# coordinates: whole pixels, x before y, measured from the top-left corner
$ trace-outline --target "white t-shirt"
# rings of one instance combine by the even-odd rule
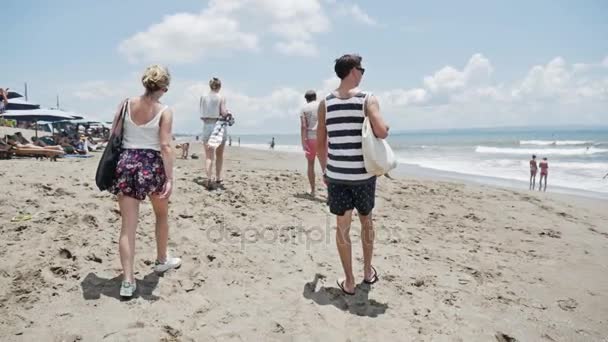
[[[315,100],[304,105],[301,111],[300,117],[304,118],[307,125],[307,139],[316,139],[316,135],[318,120],[318,112],[319,102]]]

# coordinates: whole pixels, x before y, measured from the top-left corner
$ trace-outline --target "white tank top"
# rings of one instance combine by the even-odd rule
[[[124,122],[123,148],[128,149],[148,149],[160,151],[160,138],[159,134],[160,130],[160,119],[163,113],[169,106],[164,106],[154,117],[153,119],[142,125],[138,125],[133,122],[131,115],[130,100],[127,105],[127,111]]]
[[[217,119],[220,115],[220,103],[223,97],[219,93],[211,91],[210,93],[204,96],[202,100],[201,113],[201,118],[210,118]]]

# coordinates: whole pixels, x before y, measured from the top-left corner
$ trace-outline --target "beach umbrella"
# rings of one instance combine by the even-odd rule
[[[44,109],[20,110],[11,110],[7,111],[2,115],[5,119],[9,119],[21,121],[32,121],[36,122],[43,121],[53,122],[67,120],[76,119],[71,112],[66,112],[61,110],[42,108]],[[37,124],[36,127],[36,137],[38,136],[37,131]]]
[[[67,112],[61,110],[53,109],[41,108],[43,109],[19,110],[7,110],[3,115],[4,118],[22,121],[46,121],[53,122],[58,121],[75,119],[73,113]]]
[[[12,99],[16,98],[20,98],[25,97],[19,93],[18,93],[14,91],[8,91],[8,93],[7,97],[9,100]]]
[[[27,101],[21,97],[16,97],[14,98],[9,98],[8,100],[8,104],[6,108],[7,112],[9,110],[29,110],[40,109],[40,105],[32,103]]]

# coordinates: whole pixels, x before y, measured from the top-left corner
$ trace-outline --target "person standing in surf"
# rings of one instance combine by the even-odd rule
[[[538,169],[536,158],[536,155],[532,155],[532,159],[529,161],[530,169],[530,182],[529,189],[534,191],[535,187],[535,182]]]
[[[539,187],[539,191],[541,191],[541,189],[546,192],[547,185],[548,167],[549,169],[547,158],[548,157],[544,157],[542,161],[540,162],[539,166],[541,170],[540,174]],[[543,178],[544,180],[544,190],[543,187]]]

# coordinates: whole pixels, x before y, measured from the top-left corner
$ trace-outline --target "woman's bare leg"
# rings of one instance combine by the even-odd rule
[[[344,289],[349,292],[354,292],[355,288],[355,281],[352,266],[352,248],[350,236],[350,231],[352,219],[352,210],[348,210],[341,216],[337,216],[336,242],[338,251],[345,275],[344,284]]]
[[[168,207],[169,200],[166,198],[162,198],[158,196],[154,195],[150,197],[154,212],[156,220],[155,228],[155,232],[157,248],[157,260],[161,262],[161,263],[165,261],[167,257],[167,250],[169,229],[168,218]]]
[[[216,150],[216,166],[215,164],[216,170],[216,180],[222,180],[222,173],[224,148],[225,148],[225,142],[223,142]]]
[[[209,146],[208,143],[204,143],[205,153],[205,170],[208,182],[209,181],[211,181],[212,177],[212,171],[215,158],[215,149]]]
[[[122,268],[123,268],[123,280],[134,284],[134,269],[133,271],[135,248],[135,235],[138,223],[139,205],[140,201],[131,197],[123,195],[119,195],[118,199],[122,220],[122,225],[119,240],[119,250]]]

